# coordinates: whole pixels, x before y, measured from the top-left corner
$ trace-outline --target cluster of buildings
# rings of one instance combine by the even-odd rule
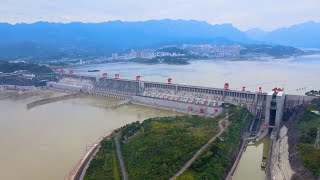
[[[54,75],[52,74],[35,75],[26,70],[21,70],[10,73],[6,73],[0,72],[0,88],[11,89],[26,90],[30,90],[35,88],[38,87],[46,86],[46,83],[55,79]]]
[[[165,52],[157,51],[153,49],[148,49],[134,50],[132,49],[129,53],[122,55],[117,54],[119,53],[112,53],[112,55],[111,59],[114,60],[127,60],[136,58],[151,59],[158,57],[166,57],[164,56],[175,57],[183,56],[186,54],[182,54],[174,52]]]
[[[23,60],[16,60],[12,61],[9,61],[9,63],[25,63],[25,61]]]
[[[186,44],[181,47],[185,50],[189,51],[191,54],[204,57],[236,57],[240,56],[241,46],[239,45],[222,45],[220,46],[207,44],[201,45],[190,45]]]
[[[241,46],[239,45],[212,45],[208,44],[196,45],[183,44],[180,48],[187,51],[188,52],[192,55],[196,55],[196,56],[213,58],[216,57],[238,57],[240,56]],[[152,49],[148,49],[134,50],[132,49],[129,53],[121,55],[117,53],[113,53],[111,59],[114,60],[127,60],[131,59],[138,58],[150,59],[158,57],[175,57],[184,56],[187,54],[182,54],[178,52],[165,52],[159,51]]]

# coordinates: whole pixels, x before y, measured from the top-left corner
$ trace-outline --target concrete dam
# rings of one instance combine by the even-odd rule
[[[315,98],[310,96],[292,95],[286,94],[280,89],[275,88],[268,93],[243,91],[231,90],[226,82],[224,88],[217,88],[203,87],[188,85],[172,84],[170,77],[167,83],[145,81],[141,81],[138,75],[135,80],[121,79],[117,75],[115,78],[87,76],[68,74],[58,74],[58,82],[48,82],[47,85],[50,88],[73,92],[82,92],[95,95],[112,97],[122,99],[127,99],[130,103],[154,107],[164,109],[191,114],[210,116],[215,116],[223,111],[223,104],[228,103],[240,106],[245,108],[255,116],[259,116],[261,120],[260,126],[261,126],[260,134],[266,133],[269,128],[278,128],[283,118],[285,112],[302,104],[310,101]]]

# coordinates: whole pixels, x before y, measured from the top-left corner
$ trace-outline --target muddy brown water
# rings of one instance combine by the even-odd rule
[[[61,95],[65,93],[43,90],[20,94],[12,91],[8,92],[0,92],[0,171],[1,179],[19,180],[23,179],[30,180],[58,180],[63,179],[68,172],[73,166],[82,156],[87,146],[89,146],[97,140],[108,131],[118,128],[128,123],[149,118],[149,117],[179,115],[176,113],[140,106],[130,105],[114,109],[110,108],[114,102],[119,101],[115,99],[90,96],[83,98],[71,99],[38,106],[27,111],[26,104],[29,102],[46,97]]]

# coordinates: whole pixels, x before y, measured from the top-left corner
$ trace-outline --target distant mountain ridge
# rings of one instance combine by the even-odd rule
[[[30,24],[24,24],[24,23],[12,25],[4,23],[0,24],[0,31],[1,43],[10,43],[26,41],[57,43],[60,41],[68,42],[66,41],[78,42],[88,40],[99,40],[103,39],[112,40],[119,40],[123,43],[126,40],[132,40],[142,42],[142,37],[146,39],[143,41],[151,41],[147,38],[157,38],[153,41],[161,40],[160,42],[164,41],[177,40],[184,38],[191,40],[196,38],[203,39],[210,39],[222,37],[236,41],[244,41],[248,40],[245,34],[230,24],[215,25],[211,25],[205,22],[192,20],[187,21],[181,20],[149,20],[151,21],[135,22],[112,21],[101,23],[84,23],[76,22],[64,24],[60,23],[38,22]]]
[[[49,58],[89,56],[108,56],[113,52],[118,52],[133,48],[152,48],[170,45],[189,44],[261,44],[265,43],[282,44],[292,46],[320,48],[320,42],[317,40],[320,35],[319,30],[320,23],[307,23],[285,28],[270,32],[259,32],[259,30],[243,32],[238,29],[231,24],[212,25],[204,21],[188,20],[175,20],[166,19],[162,20],[154,20],[135,22],[112,21],[100,23],[83,23],[79,22],[67,23],[61,23],[39,22],[28,24],[22,23],[13,25],[5,23],[0,23],[0,59],[19,58],[29,56],[33,58]],[[302,31],[306,33],[301,35]]]
[[[258,29],[252,29],[248,31],[246,31],[246,33],[249,38],[261,41],[278,44],[298,47],[301,48],[320,48],[320,23],[319,23],[312,21],[294,25],[284,28],[280,28],[270,32],[268,32]]]

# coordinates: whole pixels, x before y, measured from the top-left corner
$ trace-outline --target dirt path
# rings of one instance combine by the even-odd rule
[[[116,147],[118,159],[119,161],[122,174],[122,179],[124,180],[128,180],[128,176],[127,173],[123,159],[120,147],[119,139],[118,134],[117,132],[115,135],[114,141],[115,140]]]
[[[223,122],[228,122],[228,118],[233,114],[230,115],[227,113],[225,118],[220,120],[219,122],[219,126],[220,130],[219,133],[212,137],[205,145],[201,147],[191,159],[177,172],[174,176],[170,178],[170,180],[174,180],[175,179],[187,170],[190,166],[196,159],[198,157],[208,148],[211,143],[225,131],[225,126],[224,128]]]

